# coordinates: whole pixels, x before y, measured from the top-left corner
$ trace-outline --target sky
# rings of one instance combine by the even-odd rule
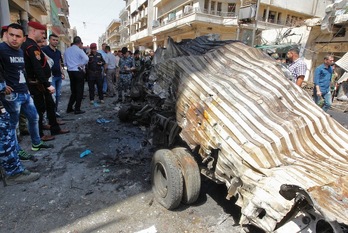
[[[77,31],[77,35],[80,36],[85,46],[93,43],[98,43],[98,38],[105,32],[107,27],[113,19],[119,19],[119,14],[121,10],[125,8],[126,4],[125,0],[68,0],[69,8],[69,17],[70,27],[72,28],[76,27]]]

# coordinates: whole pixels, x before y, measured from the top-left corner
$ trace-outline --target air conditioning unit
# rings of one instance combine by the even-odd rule
[[[158,20],[153,20],[153,24],[152,22],[153,27],[157,27],[161,25],[160,24]]]
[[[186,15],[192,12],[193,10],[193,6],[189,5],[186,5],[184,8],[184,15]]]

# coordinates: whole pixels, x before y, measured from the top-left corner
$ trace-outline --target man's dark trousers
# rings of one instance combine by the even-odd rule
[[[82,71],[68,71],[70,82],[70,86],[71,94],[68,105],[67,110],[70,111],[75,110],[75,112],[81,110],[81,104],[83,97],[84,87],[85,77],[85,73]]]

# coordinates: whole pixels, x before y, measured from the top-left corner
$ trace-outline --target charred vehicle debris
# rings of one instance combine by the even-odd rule
[[[151,68],[146,70],[135,79],[136,83],[131,92],[132,102],[119,111],[119,118],[124,121],[129,120],[148,125],[151,142],[161,148],[155,152],[152,162],[152,187],[156,200],[167,209],[174,209],[182,203],[190,204],[196,201],[200,193],[201,174],[228,187],[227,199],[234,196],[237,200],[236,204],[241,207],[240,225],[254,224],[267,232],[348,232],[348,131],[318,107],[307,93],[288,80],[282,66],[260,50],[248,46],[236,41],[220,41],[215,34],[175,43],[169,37],[167,49],[157,49]],[[184,142],[186,146],[178,146],[178,141]]]

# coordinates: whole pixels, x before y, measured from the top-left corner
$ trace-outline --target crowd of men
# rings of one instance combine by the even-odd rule
[[[82,39],[77,36],[73,38],[73,43],[66,50],[63,58],[62,54],[57,48],[60,38],[54,34],[49,35],[49,42],[47,46],[46,33],[47,29],[45,25],[30,21],[28,25],[27,34],[21,25],[14,23],[1,28],[0,57],[0,170],[3,181],[8,185],[31,182],[36,180],[40,177],[39,173],[27,171],[20,160],[28,160],[37,161],[34,155],[22,149],[18,140],[18,134],[28,134],[31,138],[31,151],[53,148],[52,144],[46,144],[45,141],[54,140],[56,135],[69,133],[69,130],[64,130],[59,126],[65,123],[56,119],[60,116],[58,108],[61,93],[62,81],[65,77],[64,72],[64,65],[66,66],[70,81],[70,96],[66,113],[82,114],[86,112],[81,109],[85,82],[88,82],[90,103],[94,105],[94,99],[97,94],[99,103],[104,104],[104,97],[117,97],[119,101],[125,101],[125,95],[129,94],[133,79],[147,63],[151,62],[154,52],[150,51],[148,58],[141,58],[139,50],[136,50],[134,54],[125,47],[112,53],[110,47],[104,43],[99,51],[95,43],[90,44],[88,53],[84,49]],[[45,135],[43,130],[50,130],[50,135]]]

